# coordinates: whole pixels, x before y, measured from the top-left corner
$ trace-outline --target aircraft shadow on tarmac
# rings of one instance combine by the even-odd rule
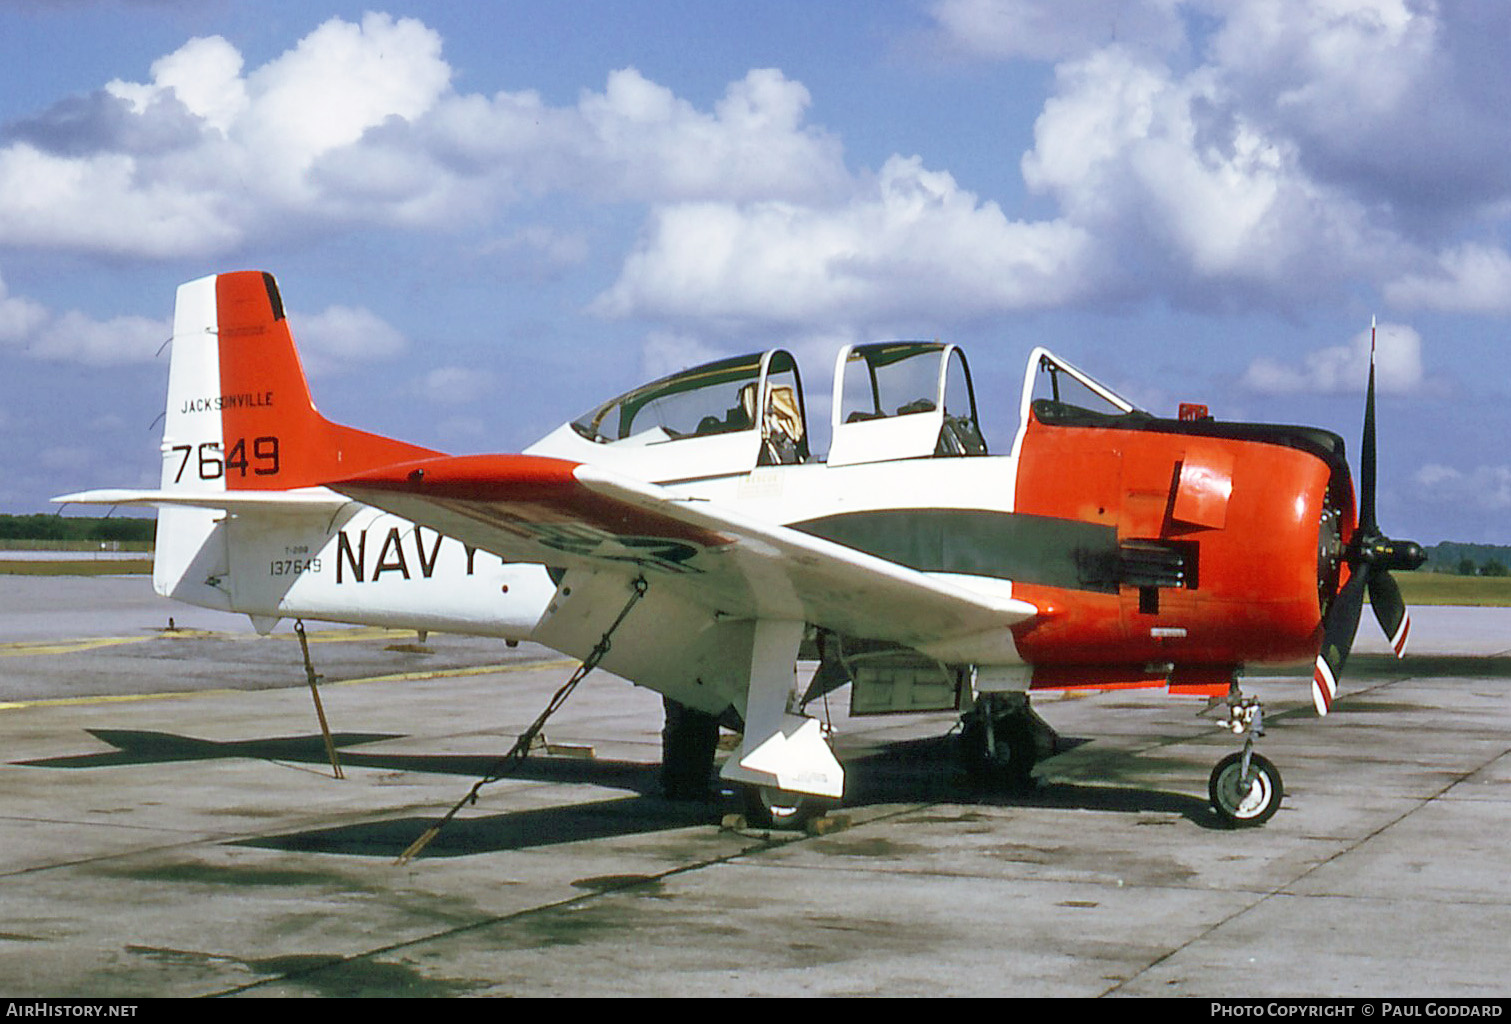
[[[531,756],[509,773],[508,779],[594,785],[630,791],[627,796],[452,820],[422,853],[426,857],[450,857],[542,847],[587,839],[630,836],[714,823],[740,806],[738,796],[715,787],[706,801],[672,801],[659,795],[659,765],[598,759]],[[888,743],[847,758],[847,809],[884,804],[944,803],[980,806],[1057,808],[1122,813],[1157,812],[1179,814],[1201,828],[1219,829],[1223,824],[1204,798],[1132,784],[1085,784],[1051,780],[1027,794],[1005,795],[973,789],[959,765],[953,735]],[[108,752],[13,762],[21,766],[78,769],[228,758],[329,765],[323,738],[315,735],[232,741],[213,741],[155,731],[91,729],[90,734],[117,749]],[[396,858],[441,817],[439,808],[434,816],[413,816],[240,840],[237,845],[296,851]],[[493,755],[419,755],[366,753],[344,749],[401,737],[390,733],[337,733],[332,736],[344,768],[440,773],[476,780],[495,769],[500,759]],[[485,787],[478,799],[488,803],[491,794]]]
[[[214,741],[156,731],[89,729],[88,733],[117,749],[108,752],[11,762],[22,766],[78,769],[184,761],[235,758],[328,765],[330,761],[321,735],[274,737],[235,741]],[[404,733],[332,733],[341,766],[445,774],[476,778],[489,773],[500,763],[499,754],[439,755],[371,754],[349,751],[348,747],[404,738]],[[580,782],[648,792],[655,790],[658,766],[635,763],[563,757],[530,757],[510,773],[510,777],[535,781]]]

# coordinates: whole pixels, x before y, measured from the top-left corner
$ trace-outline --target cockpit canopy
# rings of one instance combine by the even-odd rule
[[[802,385],[796,362],[788,351],[776,349],[762,353],[735,357],[695,367],[636,388],[598,406],[534,444],[527,452],[601,464],[650,481],[668,481],[746,472],[758,466],[807,462],[810,452]]]
[[[794,357],[782,350],[736,357],[700,366],[644,385],[601,405],[570,424],[581,437],[600,443],[656,444],[668,441],[742,433],[760,427],[761,462],[771,464],[805,461],[809,452],[801,385]],[[757,407],[765,407],[765,414],[758,425]]]
[[[980,429],[971,377],[963,352],[951,344],[910,341],[848,346],[840,352],[836,364],[829,465],[842,465],[939,455],[985,455],[988,449]]]
[[[1031,418],[1053,423],[1089,418],[1106,424],[1130,417],[1149,418],[1149,414],[1140,409],[1132,402],[1046,349],[1039,346],[1030,353],[1020,400],[1020,424],[1013,448],[1014,456],[1020,452]]]
[[[644,480],[664,482],[746,473],[758,467],[804,463],[812,460],[802,383],[795,359],[787,351],[775,349],[704,364],[645,384],[601,404],[532,445],[526,452],[600,465]],[[980,426],[971,374],[964,353],[954,345],[937,342],[899,341],[848,346],[840,352],[835,369],[829,466],[842,466],[914,458],[985,455],[988,451]],[[1132,411],[1133,405],[1041,348],[1031,354],[1020,411],[1026,424],[1038,385],[1049,403],[1062,408],[1099,407],[1114,414]]]
[[[1139,411],[1133,403],[1044,348],[1036,348],[1030,355],[1023,395],[1022,419],[1026,423],[1029,410],[1041,401],[1055,407],[1072,409],[1093,414],[1117,416]]]

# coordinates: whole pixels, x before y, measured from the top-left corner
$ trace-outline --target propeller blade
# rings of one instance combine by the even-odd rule
[[[1362,535],[1368,536],[1378,532],[1375,503],[1377,462],[1376,451],[1375,406],[1375,322],[1372,317],[1370,362],[1360,460],[1360,508],[1359,529]]]
[[[1415,570],[1426,560],[1426,554],[1416,542],[1390,540],[1379,529],[1376,517],[1377,460],[1376,429],[1376,324],[1372,317],[1370,362],[1360,460],[1359,519],[1344,559],[1351,571],[1347,582],[1334,599],[1323,624],[1322,650],[1316,661],[1312,686],[1313,701],[1319,715],[1327,714],[1337,694],[1337,684],[1356,635],[1366,588],[1376,617],[1398,657],[1404,657],[1411,622],[1399,588],[1389,569]]]
[[[1371,605],[1377,619],[1398,658],[1404,657],[1410,630],[1410,618],[1398,585],[1388,570],[1376,568],[1369,576],[1368,589]]]
[[[1368,565],[1362,565],[1355,568],[1347,583],[1334,600],[1325,621],[1322,648],[1315,665],[1312,686],[1312,696],[1318,716],[1326,716],[1337,694],[1337,682],[1351,650],[1361,616],[1364,592],[1370,576]]]

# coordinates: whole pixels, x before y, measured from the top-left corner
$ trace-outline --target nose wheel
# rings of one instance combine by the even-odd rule
[[[1264,735],[1262,705],[1257,698],[1244,696],[1236,690],[1236,685],[1228,700],[1229,716],[1221,725],[1238,735],[1246,736],[1242,751],[1230,754],[1218,762],[1209,779],[1209,797],[1215,810],[1230,827],[1255,827],[1263,824],[1276,814],[1284,794],[1283,781],[1274,764],[1253,750],[1255,737]]]
[[[1246,750],[1228,755],[1217,764],[1209,778],[1209,795],[1212,805],[1226,822],[1232,827],[1252,827],[1261,825],[1270,819],[1278,809],[1283,795],[1283,782],[1277,769],[1267,758],[1254,753],[1246,746]]]

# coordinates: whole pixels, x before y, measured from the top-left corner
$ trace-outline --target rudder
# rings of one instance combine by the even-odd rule
[[[274,277],[262,271],[242,271],[209,276],[179,286],[176,298],[162,454],[161,492],[189,495],[247,491],[284,491],[315,487],[383,466],[428,458],[442,453],[333,423],[322,416],[313,403]],[[154,584],[159,593],[200,605],[231,607],[221,582],[229,567],[225,511],[168,504],[159,506]]]
[[[180,287],[177,300],[164,446],[163,489],[284,490],[316,486],[386,465],[436,456],[441,453],[329,422],[314,406],[274,278],[265,272],[243,271],[200,279]]]

